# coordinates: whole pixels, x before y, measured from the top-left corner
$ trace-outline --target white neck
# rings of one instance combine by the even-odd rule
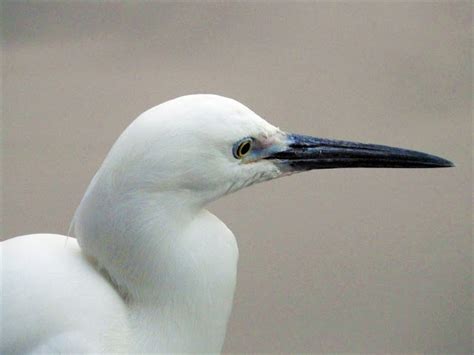
[[[231,309],[236,279],[237,247],[234,237],[227,227],[214,216],[199,206],[190,203],[186,192],[180,194],[163,192],[137,191],[118,193],[109,181],[101,186],[111,186],[109,190],[97,187],[100,182],[93,180],[76,213],[73,224],[73,231],[84,253],[97,262],[98,266],[110,276],[114,285],[126,299],[130,308],[131,351],[162,352],[219,352],[223,344],[227,322]]]

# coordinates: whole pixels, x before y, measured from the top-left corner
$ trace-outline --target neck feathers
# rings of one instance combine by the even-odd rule
[[[156,352],[178,352],[191,351],[218,352],[223,343],[227,321],[230,314],[235,286],[238,251],[234,236],[221,221],[207,211],[183,204],[184,197],[180,199],[165,193],[135,192],[131,194],[108,193],[98,189],[91,193],[87,192],[76,213],[71,229],[85,254],[97,262],[97,267],[105,271],[118,291],[127,298],[130,311],[130,325],[137,350]],[[95,189],[92,182],[90,189]]]

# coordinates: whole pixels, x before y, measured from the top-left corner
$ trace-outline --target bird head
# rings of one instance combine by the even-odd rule
[[[429,168],[453,166],[451,162],[429,154],[386,146],[327,139],[284,132],[269,123],[245,106],[234,100],[214,95],[188,95],[166,102],[143,113],[124,132],[112,149],[104,164],[114,178],[116,185],[132,190],[168,191],[185,193],[198,203],[206,203],[226,194],[256,183],[299,172],[315,169],[367,167],[372,168]]]

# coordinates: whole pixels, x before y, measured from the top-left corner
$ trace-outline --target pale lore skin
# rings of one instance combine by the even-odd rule
[[[115,353],[201,352],[220,353],[223,344],[235,289],[238,253],[237,243],[231,231],[215,216],[205,209],[206,204],[220,197],[250,185],[305,170],[344,167],[378,167],[423,168],[453,166],[449,161],[427,154],[389,147],[330,140],[286,133],[270,124],[246,107],[234,100],[214,95],[190,95],[168,101],[141,114],[119,137],[91,182],[72,220],[70,234],[77,239],[51,234],[39,234],[17,237],[1,243],[3,261],[1,299],[3,311],[1,353]]]

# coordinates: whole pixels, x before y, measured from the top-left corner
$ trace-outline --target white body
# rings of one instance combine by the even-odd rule
[[[175,244],[177,249],[168,251],[182,256],[176,259],[175,272],[167,271],[168,286],[163,285],[158,271],[155,280],[148,280],[149,296],[138,300],[126,300],[81,252],[75,239],[53,234],[41,234],[18,237],[2,243],[2,304],[2,354],[45,353],[63,352],[67,353],[138,352],[219,352],[223,344],[227,322],[230,314],[235,284],[238,253],[236,242],[230,230],[212,214],[202,211],[178,238],[182,241]]]
[[[238,251],[234,235],[220,220],[205,210],[205,205],[221,196],[257,182],[280,176],[280,170],[270,161],[255,162],[236,159],[232,154],[233,143],[244,137],[252,136],[262,140],[262,146],[279,141],[280,131],[234,100],[212,95],[192,95],[167,102],[144,113],[130,125],[116,142],[88,188],[76,212],[71,225],[72,238],[54,235],[33,235],[20,237],[3,242],[2,303],[3,308],[1,353],[50,352],[148,352],[221,352],[235,288]]]
[[[14,238],[2,243],[2,327],[1,354],[8,354],[74,352],[86,353],[108,351],[116,351],[123,347],[128,340],[127,317],[127,309],[122,299],[109,284],[87,261],[81,253],[75,239],[71,238],[66,242],[66,236],[48,234],[38,234]]]

